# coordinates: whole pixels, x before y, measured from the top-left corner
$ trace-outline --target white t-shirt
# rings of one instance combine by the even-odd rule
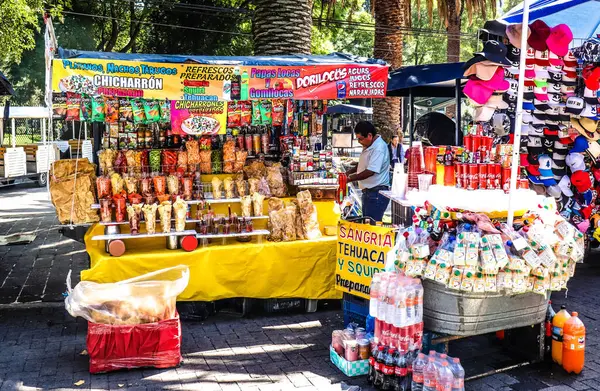
[[[357,173],[360,173],[365,170],[369,170],[375,173],[374,175],[364,180],[359,181],[359,187],[362,189],[370,189],[379,186],[389,186],[389,161],[390,163],[389,153],[387,145],[380,135],[378,136],[372,144],[361,152],[357,169]]]

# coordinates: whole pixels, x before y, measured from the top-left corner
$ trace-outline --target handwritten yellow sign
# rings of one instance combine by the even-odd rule
[[[394,228],[390,228],[340,221],[338,225],[337,258],[335,283],[337,289],[364,298],[369,298],[371,279],[375,273],[383,272],[388,254],[394,247],[395,237]]]

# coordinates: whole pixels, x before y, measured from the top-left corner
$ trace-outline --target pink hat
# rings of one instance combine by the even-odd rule
[[[565,24],[560,24],[550,29],[550,34],[546,41],[548,46],[549,50],[559,56],[566,56],[569,50],[569,44],[573,41],[573,36],[572,32],[569,27]]]
[[[510,83],[504,79],[504,71],[502,67],[498,67],[495,73],[490,80],[482,82],[488,87],[493,90],[498,91],[507,91],[510,87]]]
[[[494,91],[493,89],[483,84],[484,82],[479,79],[469,79],[466,84],[463,91],[466,96],[467,96],[475,102],[483,106],[490,98]]]

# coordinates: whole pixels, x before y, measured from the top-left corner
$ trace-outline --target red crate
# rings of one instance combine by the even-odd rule
[[[90,373],[96,373],[144,367],[167,368],[178,366],[182,360],[180,348],[181,344],[181,327],[178,313],[175,318],[154,323],[134,325],[110,325],[88,322],[87,349],[90,359]]]

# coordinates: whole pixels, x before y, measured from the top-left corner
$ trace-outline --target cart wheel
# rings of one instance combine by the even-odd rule
[[[47,181],[48,177],[47,178],[47,173],[40,173],[37,179],[37,183],[39,187],[43,187],[47,185]]]

